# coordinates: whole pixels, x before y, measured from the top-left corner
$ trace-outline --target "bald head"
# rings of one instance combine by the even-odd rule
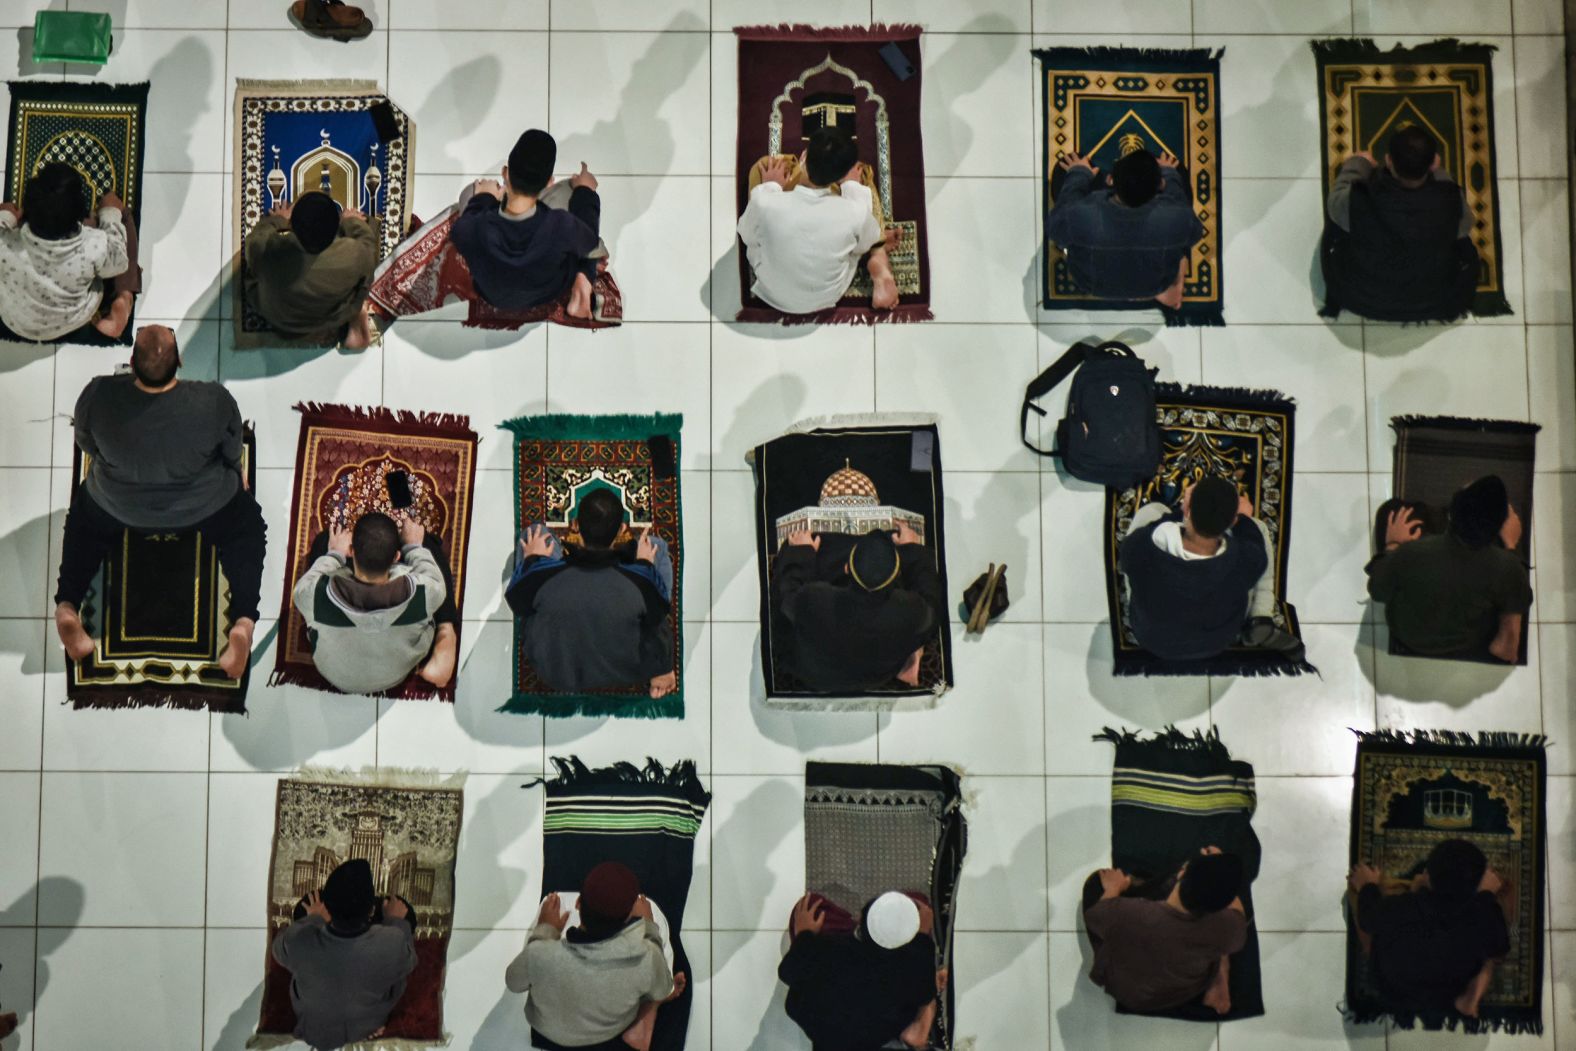
[[[148,325],[139,329],[136,334],[131,364],[134,376],[143,386],[156,389],[167,387],[174,379],[180,364],[179,350],[174,332],[168,327],[160,325]]]

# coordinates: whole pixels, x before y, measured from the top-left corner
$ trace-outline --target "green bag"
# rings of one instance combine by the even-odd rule
[[[106,13],[55,11],[40,11],[36,14],[34,28],[33,61],[40,64],[53,62],[105,64],[112,50],[111,16]]]

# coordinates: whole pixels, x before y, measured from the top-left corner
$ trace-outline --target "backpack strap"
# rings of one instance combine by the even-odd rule
[[[1058,449],[1043,450],[1030,440],[1027,433],[1030,411],[1043,418],[1049,414],[1033,402],[1037,399],[1043,397],[1064,381],[1091,355],[1109,344],[1103,344],[1098,349],[1083,341],[1066,350],[1060,357],[1027,385],[1020,413],[1020,433],[1023,444],[1037,455],[1057,458],[1060,454]]]

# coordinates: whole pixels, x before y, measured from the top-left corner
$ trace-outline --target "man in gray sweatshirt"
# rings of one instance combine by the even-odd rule
[[[429,540],[421,523],[405,515],[398,525],[385,514],[370,512],[361,516],[352,531],[332,527],[318,543],[327,547],[295,584],[292,601],[307,623],[315,667],[324,678],[345,693],[376,693],[400,685],[420,663],[422,677],[437,687],[447,685],[456,663],[458,613],[448,595],[452,589],[436,538]]]
[[[634,872],[619,862],[604,862],[588,872],[579,896],[580,925],[566,930],[569,921],[556,893],[547,896],[523,950],[506,969],[506,985],[512,992],[529,994],[524,1012],[538,1040],[536,1047],[607,1049],[649,1046],[656,1007],[683,994],[686,976],[673,973],[665,957],[661,935]],[[635,1025],[634,1043],[624,1033]]]
[[[321,1051],[377,1037],[404,992],[407,979],[417,965],[412,917],[408,906],[401,898],[384,898],[379,911],[371,868],[365,859],[352,859],[333,870],[320,892],[312,892],[297,909],[297,919],[276,937],[271,950],[274,960],[291,973],[291,1002],[298,1021],[293,1035]]]

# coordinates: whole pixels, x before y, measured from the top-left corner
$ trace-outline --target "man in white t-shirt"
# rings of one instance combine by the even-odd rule
[[[898,292],[887,251],[892,235],[884,233],[869,167],[858,160],[857,146],[846,133],[831,128],[814,133],[806,150],[798,158],[782,155],[763,158],[752,170],[750,199],[737,227],[755,277],[752,292],[782,313],[807,314],[834,308],[850,287],[861,258],[869,252],[866,264],[873,282],[872,307],[888,310],[898,304]]]

